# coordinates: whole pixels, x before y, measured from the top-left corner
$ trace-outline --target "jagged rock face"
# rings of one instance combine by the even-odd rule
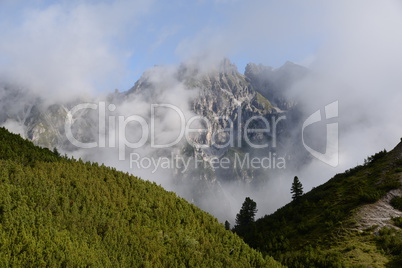
[[[286,90],[296,81],[306,75],[307,70],[303,67],[288,62],[278,70],[262,65],[248,64],[244,75],[239,73],[236,66],[232,64],[229,60],[225,59],[216,67],[208,71],[200,71],[197,66],[183,64],[178,68],[172,68],[156,67],[146,72],[135,84],[133,88],[126,92],[110,94],[107,101],[120,105],[131,102],[133,97],[140,96],[146,102],[158,102],[161,94],[167,95],[172,87],[180,86],[189,90],[196,89],[197,95],[189,100],[189,106],[193,113],[207,119],[210,124],[201,126],[208,131],[198,133],[193,136],[195,154],[201,156],[205,161],[209,161],[212,157],[221,157],[227,153],[230,147],[213,146],[227,144],[231,134],[233,139],[237,140],[247,121],[254,116],[262,116],[267,118],[281,114],[294,107],[295,102],[286,97]],[[74,104],[60,104],[46,105],[40,98],[23,89],[18,89],[3,85],[0,89],[0,125],[13,126],[18,125],[23,136],[31,140],[38,145],[51,148],[58,147],[65,151],[74,151],[75,147],[67,140],[64,130],[65,121],[68,110]],[[97,136],[97,116],[89,111],[80,115],[74,126],[75,137],[84,142],[94,141]],[[255,133],[248,136],[253,141],[262,141],[270,138],[268,134]],[[257,121],[253,123],[253,128],[265,128],[264,124]],[[199,149],[196,144],[209,144],[209,148]],[[233,132],[224,131],[231,128]],[[14,103],[20,104],[15,107]],[[244,140],[244,136],[239,139]]]
[[[31,140],[34,144],[51,149],[57,147],[67,151],[72,151],[76,149],[68,140],[65,134],[65,122],[68,111],[74,104],[54,104],[48,105],[38,96],[36,96],[25,89],[13,87],[9,85],[4,85],[0,87],[0,124],[19,134],[23,137]],[[82,141],[89,141],[94,139],[94,127],[95,123],[92,116],[87,113],[80,116],[86,119],[80,120],[71,127],[75,137]]]
[[[198,73],[194,70],[186,74],[186,71],[181,71],[181,76],[187,86],[199,89],[199,96],[192,102],[193,111],[197,114],[205,118],[211,123],[208,128],[208,132],[200,135],[194,138],[196,143],[214,146],[214,142],[218,144],[227,144],[230,135],[233,134],[236,141],[240,133],[235,132],[246,123],[245,122],[253,116],[265,116],[269,114],[277,113],[279,110],[260,94],[256,92],[250,83],[246,81],[246,77],[238,72],[236,67],[225,59],[215,71],[204,73]],[[219,156],[226,152],[228,148],[223,148],[223,150],[203,150],[204,154],[208,155]],[[230,128],[234,129],[235,133],[229,133],[224,130]]]
[[[207,133],[196,138],[198,143],[212,145],[212,136],[216,133],[218,133],[215,139],[218,142],[224,143],[228,137],[222,130],[229,127],[230,119],[234,122],[237,117],[238,107],[247,106],[255,96],[255,92],[245,80],[243,76],[229,68],[230,66],[224,65],[219,72],[204,74],[195,84],[199,89],[199,97],[193,102],[192,106],[195,113],[208,119],[212,126],[209,128]]]

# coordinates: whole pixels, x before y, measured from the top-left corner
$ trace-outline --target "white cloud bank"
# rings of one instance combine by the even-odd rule
[[[0,31],[2,35],[0,45],[0,73],[4,78],[13,83],[18,83],[53,101],[65,100],[80,94],[90,94],[97,90],[108,90],[113,89],[121,78],[127,74],[126,63],[132,48],[126,47],[130,42],[129,38],[141,15],[150,8],[152,1],[62,1],[49,5],[40,5],[38,0],[34,5],[16,6],[6,2],[0,4],[0,8],[15,8],[19,11],[0,19]],[[16,13],[17,17],[10,17]]]
[[[310,68],[320,76],[311,77],[293,89],[293,94],[306,106],[306,112],[313,112],[335,100],[339,100],[340,152],[340,165],[336,170],[321,163],[315,163],[299,174],[293,174],[286,178],[274,179],[255,196],[261,206],[260,213],[270,212],[290,199],[289,188],[294,175],[298,175],[305,185],[305,190],[322,183],[333,175],[362,162],[364,158],[384,148],[392,149],[402,135],[402,75],[402,34],[402,3],[396,0],[317,1],[313,0],[299,1],[294,0],[276,1],[217,1],[216,4],[229,5],[230,19],[217,28],[205,28],[178,41],[176,52],[184,61],[190,58],[205,62],[206,67],[225,56],[232,58],[247,58],[258,63],[277,64],[278,59],[297,58],[301,61],[309,58]],[[68,99],[79,94],[90,94],[96,89],[110,89],[115,87],[114,83],[127,72],[125,63],[134,48],[131,34],[143,14],[152,8],[148,1],[63,1],[46,7],[27,6],[17,19],[8,16],[0,18],[0,30],[2,37],[0,44],[0,75],[23,84],[51,101]],[[153,47],[158,47],[164,39],[175,33],[174,29],[155,43]],[[239,194],[235,202],[240,205],[244,198]],[[9,0],[0,5],[12,5]],[[165,29],[171,29],[167,20]],[[270,191],[276,194],[269,198]]]

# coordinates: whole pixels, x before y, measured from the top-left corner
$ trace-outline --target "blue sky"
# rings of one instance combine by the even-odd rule
[[[138,48],[142,53],[136,54],[131,62],[135,64],[142,61],[141,66],[152,64],[167,64],[176,63],[205,49],[214,50],[222,50],[218,54],[228,57],[237,64],[242,71],[246,63],[251,61],[278,67],[286,61],[302,61],[316,52],[322,36],[318,33],[293,40],[284,40],[283,36],[267,35],[272,33],[272,29],[277,28],[286,31],[276,24],[269,24],[270,20],[265,20],[262,16],[270,16],[275,13],[280,13],[281,19],[287,20],[290,24],[297,22],[298,17],[294,8],[276,4],[260,1],[176,1],[155,2],[154,9],[141,20],[142,26],[137,33],[143,38],[141,44]],[[259,25],[248,25],[248,19],[253,16],[256,9],[261,12],[256,19],[262,19]],[[234,45],[236,39],[227,35],[238,35],[250,38],[250,42],[239,42]],[[200,43],[195,45],[195,51],[183,44],[197,42],[200,37]],[[253,37],[248,36],[249,27],[260,32]],[[224,40],[215,41],[218,43],[214,49],[214,40],[220,38]],[[227,50],[220,48],[220,46],[227,46]],[[303,35],[306,29],[301,29]],[[283,26],[292,27],[296,25]],[[239,27],[238,32],[235,27]]]
[[[203,59],[208,58],[213,59],[227,57],[235,63],[242,73],[248,61],[278,67],[288,60],[307,65],[314,56],[323,40],[324,27],[318,27],[314,20],[320,20],[325,11],[325,6],[305,1],[302,5],[299,1],[219,0],[180,0],[164,1],[160,0],[136,1],[121,0],[87,1],[56,1],[34,0],[29,2],[18,0],[2,0],[0,4],[0,30],[3,36],[0,46],[0,72],[8,77],[17,77],[21,81],[23,76],[34,87],[59,87],[60,81],[65,81],[64,85],[74,91],[110,91],[116,88],[128,90],[145,70],[155,65],[176,65],[183,61],[193,58]]]

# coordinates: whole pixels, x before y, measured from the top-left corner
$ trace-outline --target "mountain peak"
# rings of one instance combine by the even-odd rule
[[[229,73],[237,73],[238,71],[237,66],[233,63],[227,58],[224,58],[219,64],[219,70],[220,72]]]

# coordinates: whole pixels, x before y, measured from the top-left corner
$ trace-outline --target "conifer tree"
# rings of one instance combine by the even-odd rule
[[[236,225],[241,226],[245,226],[255,221],[255,215],[257,211],[257,205],[255,201],[248,197],[246,197],[245,201],[244,201],[241,209],[237,215],[236,216]]]
[[[252,224],[254,224],[255,219],[255,215],[257,211],[256,205],[257,207],[257,205],[255,201],[248,197],[246,197],[239,212],[236,216],[235,222],[236,224],[234,229],[238,234],[242,236],[243,233],[248,232]]]
[[[226,219],[225,224],[225,228],[226,230],[230,230],[230,224]]]
[[[298,178],[299,177],[295,176],[291,187],[292,199],[294,200],[298,200],[301,195],[302,197],[303,193],[303,188],[302,184]]]
[[[255,201],[248,197],[246,197],[239,212],[236,216],[235,222],[236,224],[234,227],[233,231],[243,238],[247,243],[251,244],[254,239],[256,230],[255,225],[255,216],[257,212],[257,205]]]

